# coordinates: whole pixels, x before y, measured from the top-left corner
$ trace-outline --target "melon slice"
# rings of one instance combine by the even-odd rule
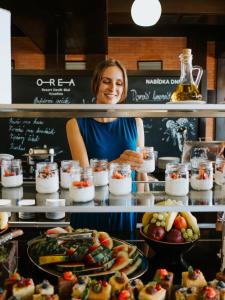
[[[111,271],[116,271],[120,270],[124,268],[128,265],[129,265],[131,261],[129,257],[127,252],[125,251],[121,251],[117,253],[117,257],[115,258],[115,262],[110,270]]]
[[[142,263],[142,259],[139,257],[135,262],[134,264],[130,265],[129,265],[126,267],[120,270],[120,272],[123,272],[127,275],[129,275],[136,271],[141,264]]]
[[[39,259],[39,264],[41,265],[52,264],[61,262],[65,262],[69,260],[69,257],[64,255],[48,255],[46,256],[40,256]]]
[[[129,246],[128,251],[128,255],[131,259],[132,258],[136,255],[137,250],[137,246],[131,245],[133,246]]]
[[[107,248],[110,249],[112,249],[113,245],[113,241],[111,237],[110,237],[108,233],[104,232],[98,232],[98,238],[101,244],[102,245]]]
[[[112,249],[113,256],[117,256],[117,253],[121,251],[123,251],[128,252],[128,248],[129,249],[127,244],[123,243],[122,244],[117,246]]]

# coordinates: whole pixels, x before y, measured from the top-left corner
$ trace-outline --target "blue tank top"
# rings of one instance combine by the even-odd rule
[[[99,122],[91,118],[78,118],[77,122],[86,147],[89,160],[92,158],[105,159],[111,161],[117,158],[126,150],[136,150],[138,136],[136,122],[135,118],[117,118],[111,122],[105,123]],[[93,229],[102,230],[112,232],[134,232],[136,227],[136,219],[137,217],[135,213],[103,213],[99,214],[93,213],[85,214],[87,213],[71,214],[71,225],[75,228],[80,227],[78,228],[87,227]]]
[[[99,122],[90,118],[85,119],[77,119],[78,125],[86,147],[89,160],[92,158],[104,159],[108,159],[109,162],[119,157],[121,153],[128,149],[136,151],[137,139],[138,135],[137,134],[136,120],[133,118],[119,118],[111,122],[105,123]]]

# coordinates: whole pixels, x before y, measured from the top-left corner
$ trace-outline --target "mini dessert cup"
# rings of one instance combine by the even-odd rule
[[[90,162],[90,166],[92,167],[93,175],[93,181],[95,186],[103,186],[107,185],[109,181],[108,178],[109,174],[108,173],[108,160],[104,159],[104,160],[95,159],[91,159]]]
[[[188,169],[186,164],[173,163],[169,163],[166,165],[165,178],[165,193],[174,196],[184,196],[188,194],[189,190],[189,176]]]
[[[60,186],[65,189],[69,189],[69,188],[71,184],[72,178],[72,174],[73,174],[75,170],[80,168],[79,165],[79,161],[67,160],[63,160],[62,162],[61,160],[60,177]],[[79,177],[78,176],[77,181],[79,181]],[[73,177],[74,179],[74,176]]]
[[[109,186],[109,192],[115,195],[125,195],[131,193],[132,187],[131,168],[129,164],[123,163],[111,163],[110,167]]]
[[[22,185],[23,183],[22,163],[20,159],[14,159],[12,160],[4,160],[2,161],[1,170],[1,180],[2,186],[7,188],[10,187],[17,187]]]
[[[36,191],[39,193],[53,193],[58,191],[59,187],[59,177],[57,163],[43,162],[41,162],[36,164]]]
[[[79,172],[80,174],[80,179],[79,181],[75,180],[72,179],[69,196],[72,201],[77,202],[87,202],[93,200],[95,196],[95,191],[93,181],[93,175],[92,168],[88,167],[86,168],[80,168]],[[77,177],[77,173],[74,173],[73,176]]]
[[[191,181],[190,179],[192,189],[197,190],[208,190],[212,189],[213,185],[213,173],[212,162],[207,160],[192,160],[191,173]]]
[[[155,161],[154,148],[152,147],[138,147],[137,150],[137,152],[141,154],[143,159],[143,162],[141,166],[138,170],[139,173],[150,173],[155,171]]]

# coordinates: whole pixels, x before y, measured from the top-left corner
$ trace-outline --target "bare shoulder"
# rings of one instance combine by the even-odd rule
[[[77,120],[74,118],[72,118],[68,120],[66,124],[66,128],[69,129],[70,129],[77,126]]]
[[[143,120],[140,118],[135,118],[136,122],[137,128],[142,128],[143,126]]]

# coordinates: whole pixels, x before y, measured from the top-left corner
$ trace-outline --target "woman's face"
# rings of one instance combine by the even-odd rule
[[[122,72],[117,66],[113,66],[106,68],[102,75],[102,79],[101,79],[98,92],[96,96],[96,103],[101,104],[114,104],[118,103],[121,99],[124,87],[123,73]]]

